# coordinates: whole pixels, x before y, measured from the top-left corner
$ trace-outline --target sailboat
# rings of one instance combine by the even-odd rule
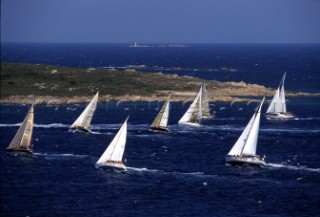
[[[286,104],[285,97],[284,84],[286,73],[285,73],[273,98],[267,110],[266,114],[266,118],[269,120],[286,119],[290,119],[294,118],[294,115],[286,110]]]
[[[196,97],[186,112],[183,116],[179,121],[178,124],[184,126],[182,125],[189,126],[200,126],[200,124],[202,117],[202,85]]]
[[[150,129],[162,131],[168,132],[169,130],[167,126],[169,116],[170,100],[171,95],[170,95],[165,102],[157,116],[153,122],[150,127]]]
[[[243,132],[225,158],[226,164],[237,165],[249,165],[264,166],[266,165],[265,160],[258,155],[256,155],[257,144],[259,128],[261,112],[261,108],[265,99],[264,97],[258,108],[250,120]]]
[[[95,165],[96,168],[104,168],[115,169],[126,170],[126,167],[123,161],[123,156],[125,148],[127,135],[127,122],[129,117],[127,117],[127,118],[105,151]]]
[[[33,130],[34,120],[34,105],[32,104],[22,124],[11,142],[7,148],[8,155],[9,154],[23,156],[29,156],[33,154],[33,153],[30,147],[31,147],[31,142]]]
[[[70,128],[72,129],[76,129],[81,130],[87,132],[91,132],[90,128],[90,124],[97,105],[99,91],[96,94],[88,105],[82,113],[71,126]]]
[[[202,102],[202,119],[212,119],[214,118],[213,114],[210,113],[209,102],[208,97],[208,93],[206,87],[206,85],[204,84],[202,84],[202,98],[201,96]]]

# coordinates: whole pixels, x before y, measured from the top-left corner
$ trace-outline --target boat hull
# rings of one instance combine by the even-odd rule
[[[70,127],[70,129],[75,130],[79,130],[87,133],[91,133],[91,130],[90,129],[79,126],[74,126]]]
[[[289,113],[280,113],[270,114],[266,114],[266,119],[269,120],[289,120],[294,118],[294,115],[293,114],[288,112]]]
[[[227,155],[225,158],[226,163],[235,166],[235,165],[246,166],[259,166],[261,167],[266,166],[266,162],[258,156],[233,156]]]
[[[127,170],[125,165],[124,164],[114,163],[106,163],[104,164],[97,164],[95,165],[96,169],[112,170],[122,171],[126,171]]]
[[[202,126],[198,123],[186,122],[179,122],[179,124],[178,122],[179,126],[194,127],[198,127]]]
[[[154,127],[150,127],[151,130],[165,132],[169,132],[169,129],[167,128],[162,128],[158,127],[160,128]]]
[[[9,155],[16,156],[30,157],[34,154],[33,153],[30,149],[23,150],[11,149],[7,149],[7,152]]]
[[[202,119],[206,120],[210,120],[215,118],[216,117],[212,114],[210,115],[206,115],[202,116]]]

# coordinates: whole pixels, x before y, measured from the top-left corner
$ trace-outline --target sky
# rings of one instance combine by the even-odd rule
[[[320,43],[320,0],[1,0],[1,42],[64,43],[131,43],[135,42],[144,43]]]

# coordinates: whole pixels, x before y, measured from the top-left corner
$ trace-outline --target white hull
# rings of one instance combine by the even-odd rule
[[[269,120],[289,120],[294,118],[294,115],[292,113],[286,112],[288,113],[280,113],[270,114],[266,114],[266,119]]]
[[[212,115],[208,116],[202,116],[202,120],[203,119],[207,120],[214,119],[214,116]]]
[[[233,156],[227,155],[225,158],[226,163],[232,165],[244,165],[261,166],[266,166],[266,162],[258,156]]]
[[[199,127],[202,126],[198,123],[186,122],[180,122],[178,123],[180,126],[195,127]]]
[[[100,169],[98,168],[105,169],[116,169],[126,171],[126,166],[122,164],[116,163],[108,163],[104,164],[97,164],[95,165],[96,169]]]

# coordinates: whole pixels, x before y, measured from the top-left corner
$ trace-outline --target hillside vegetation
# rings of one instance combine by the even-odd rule
[[[44,102],[54,99],[63,100],[59,103],[64,103],[66,100],[75,99],[81,102],[87,102],[99,90],[101,101],[105,98],[119,100],[163,100],[169,93],[173,94],[173,100],[191,100],[198,90],[201,83],[205,83],[209,92],[209,96],[210,100],[221,101],[228,101],[236,97],[269,96],[274,94],[273,90],[257,85],[247,84],[243,82],[223,82],[203,80],[188,76],[167,75],[160,73],[153,73],[137,72],[133,70],[127,70],[119,71],[107,69],[90,69],[52,66],[48,65],[1,63],[1,103],[20,103],[31,95],[43,100]]]

